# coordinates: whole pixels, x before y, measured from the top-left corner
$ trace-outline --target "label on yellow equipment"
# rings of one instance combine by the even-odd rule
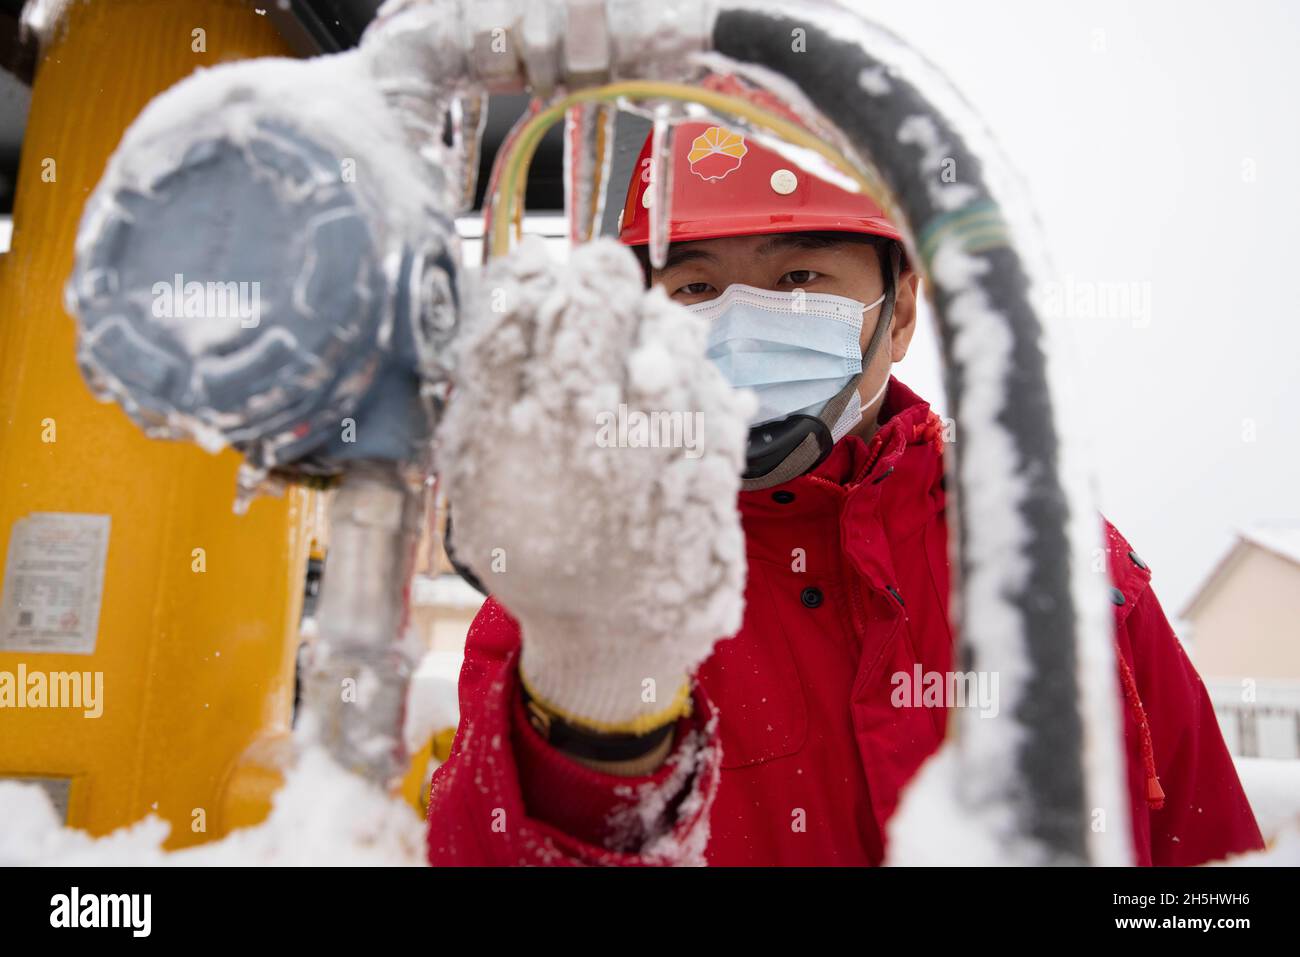
[[[93,654],[97,637],[110,524],[109,515],[65,513],[33,513],[14,522],[4,572],[3,600],[0,604],[0,651]]]

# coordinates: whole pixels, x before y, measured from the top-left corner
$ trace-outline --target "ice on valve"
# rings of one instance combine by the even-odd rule
[[[385,116],[383,101],[356,76],[349,92],[355,99],[375,99],[369,115],[329,125],[302,119],[297,108],[312,88],[317,65],[286,62],[273,69],[237,64],[200,73],[156,100],[128,131],[86,207],[77,236],[75,267],[66,287],[66,305],[79,324],[78,361],[98,396],[118,402],[150,436],[194,440],[212,451],[229,444],[244,454],[253,470],[332,474],[355,459],[419,462],[432,432],[457,314],[457,242],[425,164],[390,145],[400,138],[396,118]],[[341,55],[329,80],[336,87],[350,63]]]

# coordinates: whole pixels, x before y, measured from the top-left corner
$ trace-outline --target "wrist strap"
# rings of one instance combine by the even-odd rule
[[[672,732],[677,722],[677,717],[642,734],[599,732],[587,729],[568,721],[543,705],[529,693],[526,682],[519,680],[520,691],[530,725],[550,745],[572,756],[603,762],[627,761],[641,757],[656,749]]]

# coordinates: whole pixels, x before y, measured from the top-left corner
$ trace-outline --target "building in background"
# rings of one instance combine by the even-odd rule
[[[1235,756],[1300,759],[1300,522],[1256,526],[1240,532],[1235,543],[1209,573],[1182,612],[1184,641],[1211,695],[1227,743]]]

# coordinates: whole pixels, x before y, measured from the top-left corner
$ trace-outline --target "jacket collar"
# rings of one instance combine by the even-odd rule
[[[845,489],[879,481],[897,466],[902,455],[909,446],[932,444],[938,453],[942,448],[942,423],[926,402],[899,380],[891,376],[879,417],[882,421],[874,435],[868,441],[853,435],[846,436],[834,445],[828,457],[808,473],[771,488],[740,493],[741,509],[766,511],[775,496],[792,492],[804,499],[838,501]]]
[[[896,465],[904,450],[910,445],[934,443],[941,449],[942,424],[928,403],[892,375],[878,417],[883,421],[868,441],[856,436],[847,436],[834,446],[830,456],[808,474],[846,486],[875,481]]]
[[[927,402],[892,376],[880,410],[881,425],[869,440],[847,435],[836,442],[827,458],[812,471],[771,488],[740,493],[740,511],[748,519],[770,518],[782,521],[822,511],[840,512],[849,498],[862,499],[858,506],[877,510],[883,491],[889,494],[888,520],[893,532],[906,531],[942,505],[943,493],[933,494],[932,486],[943,477],[943,424]],[[914,454],[904,456],[909,448]]]

